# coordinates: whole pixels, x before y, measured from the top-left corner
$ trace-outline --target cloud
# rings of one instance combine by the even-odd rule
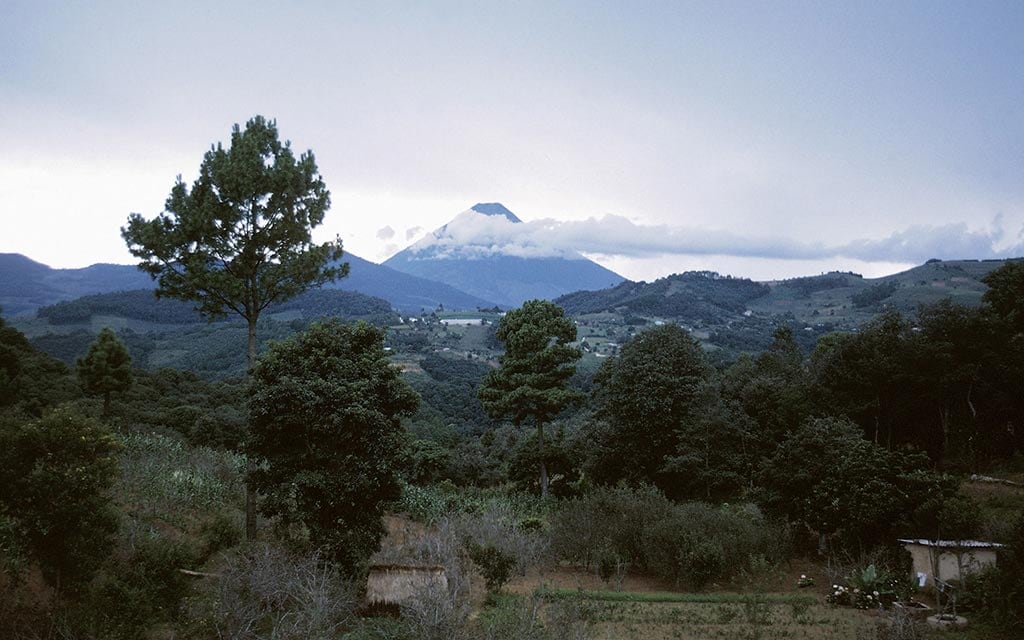
[[[939,225],[914,225],[882,238],[865,238],[844,242],[808,242],[780,236],[762,235],[742,235],[734,232],[706,228],[640,224],[622,216],[608,215],[575,221],[538,220],[516,224],[500,216],[483,216],[467,210],[448,224],[413,245],[413,252],[429,251],[430,256],[480,257],[497,254],[524,257],[553,257],[580,258],[584,254],[638,258],[678,255],[712,255],[793,260],[810,260],[842,257],[872,262],[921,263],[931,258],[950,259],[961,258],[980,259],[1009,257],[1024,254],[1024,242],[1001,247],[1005,233],[1002,216],[996,216],[988,229],[972,229],[963,223]]]
[[[415,226],[410,228],[406,230],[405,235],[407,241],[411,240],[423,232],[423,227],[419,226]]]
[[[388,225],[379,229],[376,233],[376,238],[383,240],[388,240],[392,239],[395,235],[395,230]]]

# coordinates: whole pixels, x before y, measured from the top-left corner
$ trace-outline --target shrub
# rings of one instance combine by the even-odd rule
[[[510,578],[517,562],[514,558],[492,544],[482,545],[470,543],[468,550],[469,556],[484,577],[488,591],[496,594]]]
[[[657,490],[650,487],[633,488],[619,486],[597,488],[587,494],[564,503],[552,519],[551,529],[552,549],[557,557],[589,567],[606,552],[614,553],[626,561],[643,568],[647,567],[647,555],[644,551],[644,531],[652,524],[666,518],[674,509],[673,503]]]
[[[83,595],[82,599],[67,611],[67,625],[76,635],[113,640],[128,640],[142,637],[153,624],[177,620],[182,603],[190,589],[189,579],[178,570],[192,565],[195,556],[185,544],[162,538],[151,533],[134,541],[134,549],[128,557],[121,559],[111,559]]]
[[[898,609],[895,609],[880,617],[876,625],[876,640],[923,640],[929,636],[926,626],[912,618],[908,613]]]
[[[528,598],[507,596],[496,599],[495,604],[480,616],[475,627],[469,629],[469,638],[484,640],[585,640],[594,636],[590,621],[593,616],[589,606],[580,600],[561,601],[547,604],[536,594]]]
[[[117,443],[105,426],[65,405],[37,420],[26,422],[0,417],[0,545],[3,549],[4,563],[33,562],[38,564],[49,584],[68,592],[85,585],[113,549],[113,535],[117,529],[117,515],[112,505],[109,490],[117,474]]]
[[[262,631],[272,629],[274,639],[289,640],[335,637],[353,618],[356,606],[355,589],[343,580],[337,570],[318,553],[299,555],[268,545],[257,545],[235,553],[224,559],[219,579],[206,585],[206,590],[188,603],[188,636],[199,638],[217,637],[250,640],[267,637]]]
[[[204,555],[208,557],[219,551],[231,548],[239,544],[242,537],[242,531],[233,518],[224,513],[217,513],[210,519],[204,522],[200,531],[204,547]]]
[[[1024,514],[1014,522],[1007,548],[1001,549],[997,566],[981,572],[967,581],[965,592],[969,594],[967,600],[968,606],[976,607],[981,616],[1005,632],[1011,632],[1018,636],[1024,629]]]
[[[550,539],[542,530],[524,529],[513,508],[506,505],[492,504],[478,513],[462,514],[452,519],[452,524],[463,543],[470,550],[475,546],[492,546],[512,560],[512,569],[521,575],[532,567],[546,563],[550,556]]]
[[[754,506],[718,507],[700,503],[674,504],[657,491],[647,488],[600,488],[566,504],[552,519],[552,549],[557,558],[600,568],[615,558],[669,580],[699,588],[713,580],[782,560],[788,550],[786,529],[767,521]]]

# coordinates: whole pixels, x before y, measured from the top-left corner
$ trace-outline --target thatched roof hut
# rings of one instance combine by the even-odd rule
[[[447,593],[448,582],[444,566],[434,565],[376,564],[370,566],[367,579],[366,600],[367,606],[371,608],[397,608],[423,592],[435,591],[441,593]]]

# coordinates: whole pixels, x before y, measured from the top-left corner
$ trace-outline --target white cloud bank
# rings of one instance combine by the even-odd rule
[[[869,262],[920,263],[932,258],[949,259],[983,259],[1012,257],[1024,254],[1024,229],[1007,242],[1002,216],[996,216],[989,228],[973,229],[962,223],[935,225],[915,225],[879,239],[858,239],[846,242],[807,242],[779,236],[761,235],[741,235],[734,232],[694,227],[640,224],[622,216],[608,215],[575,221],[537,220],[515,224],[503,217],[479,215],[471,210],[458,215],[452,222],[417,242],[412,248],[417,254],[428,250],[432,257],[504,255],[527,257],[555,257],[578,258],[583,254],[645,258],[660,256],[710,255],[783,260],[813,260],[845,258]]]

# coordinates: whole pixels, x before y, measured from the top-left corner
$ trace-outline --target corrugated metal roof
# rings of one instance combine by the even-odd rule
[[[948,548],[1003,548],[1005,545],[998,543],[973,540],[939,540],[917,539],[898,539],[900,543],[915,544],[926,546]]]

